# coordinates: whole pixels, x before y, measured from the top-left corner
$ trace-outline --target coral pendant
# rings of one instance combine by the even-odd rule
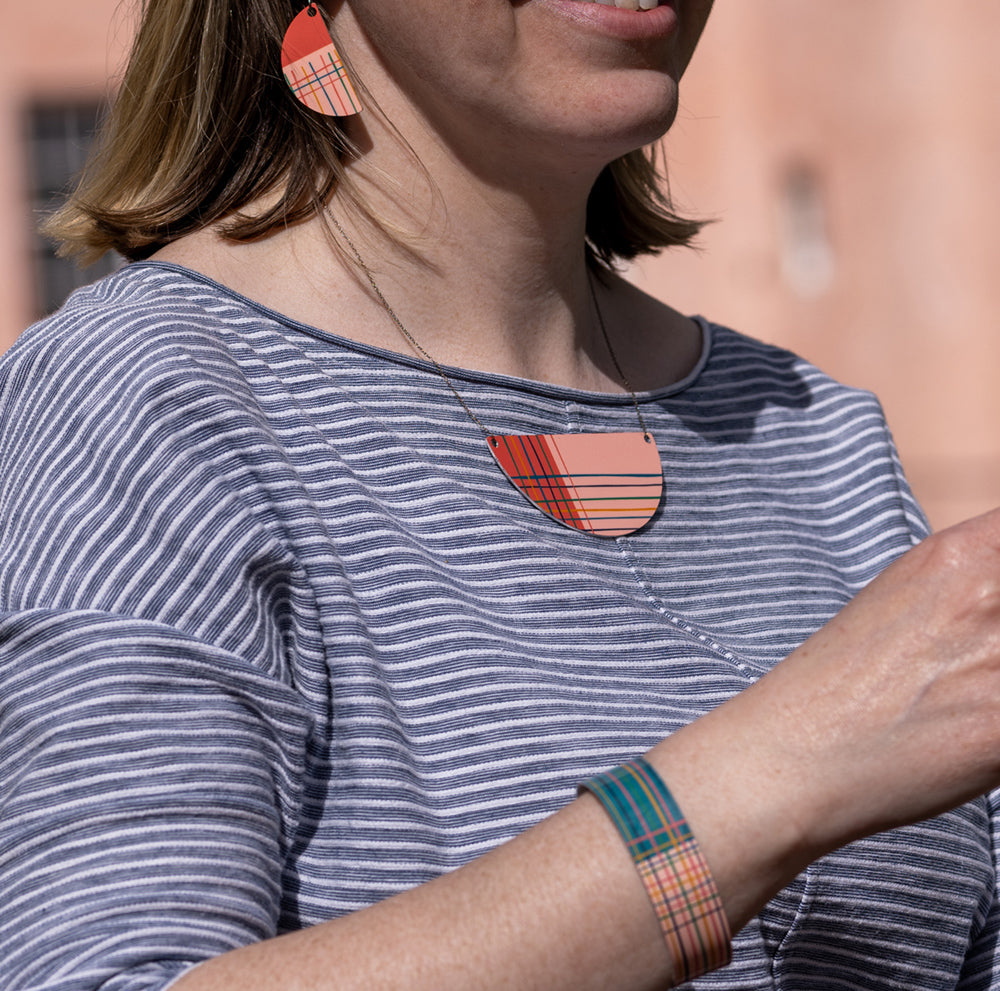
[[[533,435],[495,435],[488,438],[490,450],[503,471],[522,494],[543,512],[566,526],[602,537],[614,537],[632,534],[646,525],[659,507],[663,492],[662,466],[657,448],[651,437],[643,432]]]

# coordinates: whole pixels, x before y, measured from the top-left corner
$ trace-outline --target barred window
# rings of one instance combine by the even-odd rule
[[[36,317],[40,317],[57,309],[72,290],[112,271],[122,264],[120,256],[109,254],[87,268],[81,268],[73,261],[57,257],[54,245],[39,234],[36,228],[42,219],[60,204],[81,170],[103,109],[99,103],[46,103],[30,107],[26,115],[26,140],[28,157],[29,201],[35,228],[33,243],[33,274]]]

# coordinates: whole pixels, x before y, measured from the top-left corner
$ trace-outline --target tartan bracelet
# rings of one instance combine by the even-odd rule
[[[679,984],[727,964],[731,958],[731,936],[728,922],[713,878],[689,825],[665,784],[654,769],[641,757],[583,782],[581,788],[591,792],[600,800],[624,839],[659,921],[674,964],[675,983]]]

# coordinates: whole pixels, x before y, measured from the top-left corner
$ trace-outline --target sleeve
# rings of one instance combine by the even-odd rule
[[[155,624],[94,613],[37,610],[0,618],[0,648],[4,661],[0,734],[0,986],[5,991],[148,991],[161,987],[196,962],[276,933],[283,863],[296,816],[305,723],[290,692],[233,656]]]
[[[885,433],[885,440],[895,478],[902,513],[909,531],[911,543],[914,546],[927,537],[931,532],[930,524],[922,508],[913,494],[908,481],[881,403],[876,398]]]
[[[311,719],[292,682],[296,613],[304,599],[302,577],[267,498],[268,487],[288,481],[281,466],[261,467],[273,445],[225,360],[182,360],[153,335],[118,339],[111,333],[97,347],[69,349],[63,340],[14,349],[0,373],[0,991],[159,991],[200,960],[275,934],[286,859],[296,826]]]
[[[991,839],[993,848],[994,884],[991,895],[981,906],[974,925],[972,938],[956,991],[998,991],[1000,987],[1000,885],[998,879],[1000,869],[1000,792],[993,792],[987,797],[991,821]]]

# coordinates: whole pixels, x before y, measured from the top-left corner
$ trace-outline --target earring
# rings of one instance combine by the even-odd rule
[[[298,100],[310,109],[326,115],[347,116],[360,113],[361,105],[315,2],[310,2],[292,21],[284,36],[281,52],[282,69],[287,83]]]

